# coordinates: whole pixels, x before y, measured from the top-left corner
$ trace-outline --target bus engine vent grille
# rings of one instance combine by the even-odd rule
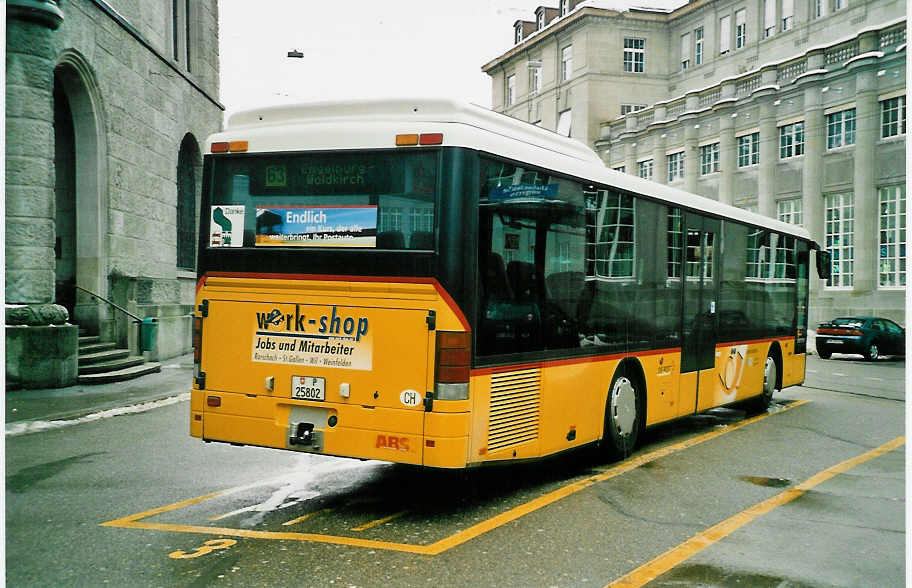
[[[537,439],[539,431],[539,420],[541,373],[539,368],[493,374],[491,380],[491,397],[489,417],[488,450],[490,452]]]

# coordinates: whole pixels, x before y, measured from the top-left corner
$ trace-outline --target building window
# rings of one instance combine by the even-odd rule
[[[701,65],[703,62],[703,27],[700,27],[694,30],[694,59],[695,65]]]
[[[515,27],[514,36],[514,43],[519,44],[522,40],[522,23],[517,23]]]
[[[674,208],[668,210],[667,217],[667,278],[681,278],[681,268],[682,262],[681,258],[683,249],[683,228],[682,215],[680,209]]]
[[[784,31],[790,30],[794,25],[794,0],[782,0],[781,30]]]
[[[573,66],[572,45],[565,47],[561,50],[561,80],[566,81],[570,79],[572,75]]]
[[[718,172],[720,171],[719,166],[719,143],[715,143],[703,146],[700,148],[701,152],[701,175],[705,175]]]
[[[719,39],[719,53],[722,54],[729,52],[731,39],[731,17],[727,15],[720,18]]]
[[[638,162],[638,176],[643,179],[652,180],[653,178],[653,171],[654,163],[652,159],[644,160],[645,161]]]
[[[513,105],[515,101],[515,97],[516,83],[515,75],[510,75],[507,79],[506,104],[508,106]]]
[[[759,164],[759,131],[751,134],[738,137],[738,167],[746,167]]]
[[[825,16],[826,12],[825,13],[826,0],[815,0],[815,17],[818,18]]]
[[[834,8],[834,11],[837,11],[843,9],[847,4],[848,3],[844,0],[834,0],[833,4]]]
[[[886,138],[906,134],[906,128],[905,95],[892,98],[880,102],[881,106],[882,122],[882,138]]]
[[[879,287],[904,287],[906,283],[905,267],[906,263],[906,218],[905,185],[899,185],[879,188],[880,216],[879,245]]]
[[[644,73],[645,69],[645,39],[639,38],[624,38],[624,50],[623,59],[624,71],[630,73]]]
[[[736,43],[735,48],[739,49],[745,46],[746,40],[746,10],[742,9],[735,13],[736,23]]]
[[[571,132],[572,114],[572,110],[568,109],[559,113],[558,123],[556,132],[561,135],[569,137]]]
[[[564,16],[569,13],[569,0],[560,0],[560,17]]]
[[[776,0],[765,0],[764,8],[764,39],[774,35],[776,31]]]
[[[779,127],[780,143],[780,159],[786,159],[804,154],[804,132],[803,121]]]
[[[685,155],[683,151],[667,155],[667,160],[668,182],[672,182],[678,179],[684,179],[684,165]]]
[[[853,286],[854,254],[854,207],[853,194],[849,193],[831,194],[825,196],[825,234],[826,250],[832,255],[832,276],[827,282],[827,287],[849,287]]]
[[[626,115],[630,113],[645,109],[648,106],[645,104],[621,104],[621,115]]]
[[[855,141],[856,117],[856,109],[854,108],[827,115],[826,119],[827,131],[827,149],[832,149],[848,145],[853,145]]]
[[[681,36],[681,71],[685,71],[688,69],[690,62],[690,33],[686,33]]]
[[[622,173],[626,173],[626,167],[625,165],[621,165],[613,168],[611,168],[615,171]]]
[[[600,278],[612,278],[633,277],[636,257],[635,212],[635,201],[632,195],[618,193],[606,190],[599,190],[594,194],[588,193],[587,196],[595,196],[592,211],[598,214],[588,214],[587,233],[593,237],[589,240],[589,262],[594,262],[594,275]]]
[[[802,200],[800,199],[781,200],[777,202],[777,219],[783,222],[798,225],[802,225]]]
[[[530,94],[534,95],[539,93],[541,89],[541,68],[537,67],[531,67],[530,70]]]
[[[536,30],[540,30],[544,28],[544,24],[545,14],[544,9],[538,11],[536,15]]]

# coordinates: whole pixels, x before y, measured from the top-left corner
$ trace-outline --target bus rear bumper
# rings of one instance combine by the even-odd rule
[[[295,451],[411,464],[442,468],[462,468],[466,466],[468,442],[469,413],[428,413],[420,411],[328,403],[323,404],[279,398],[193,389],[191,393],[190,435],[205,440],[268,447]],[[207,397],[219,397],[220,406],[207,406]]]

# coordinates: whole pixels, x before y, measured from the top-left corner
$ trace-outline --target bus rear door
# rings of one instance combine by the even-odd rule
[[[681,365],[680,410],[682,415],[709,408],[712,402],[714,389],[717,315],[716,310],[719,286],[719,246],[721,242],[720,221],[689,213],[685,217],[685,260],[683,286],[683,337]]]

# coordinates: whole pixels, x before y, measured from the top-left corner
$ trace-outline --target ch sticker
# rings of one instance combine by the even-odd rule
[[[168,557],[175,559],[186,559],[199,557],[220,549],[227,549],[238,542],[232,539],[214,539],[207,541],[201,546],[194,551],[189,553],[179,550],[170,553]]]

